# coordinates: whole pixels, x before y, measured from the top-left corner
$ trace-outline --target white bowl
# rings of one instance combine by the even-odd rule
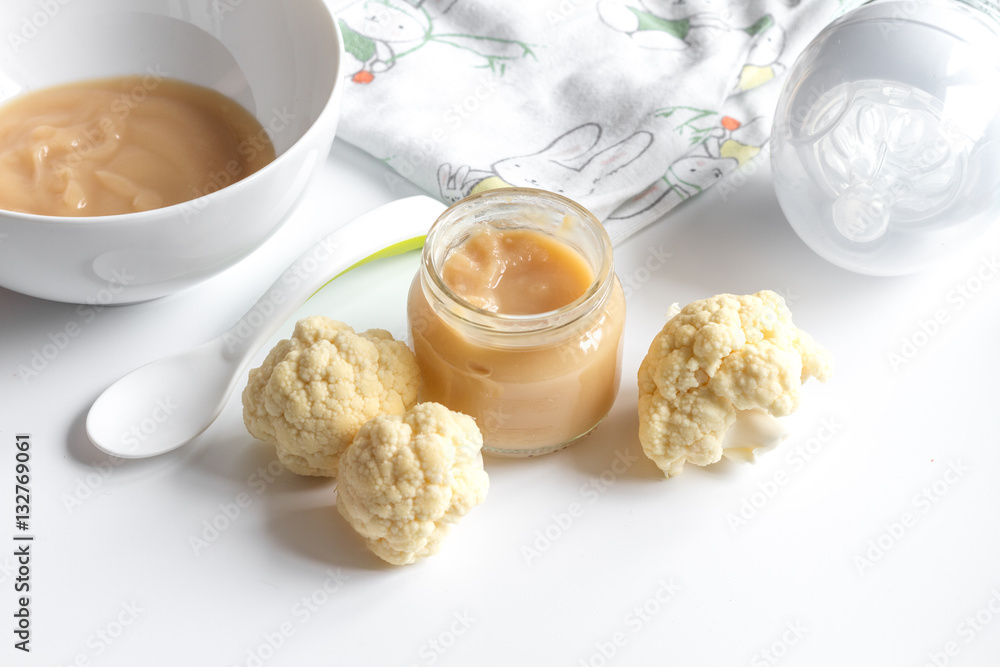
[[[317,166],[326,159],[335,135],[341,89],[342,37],[336,22],[321,0],[4,0],[0,14],[0,101],[28,90],[89,78],[136,74],[168,76],[215,89],[243,104],[268,131],[276,150],[276,159],[253,175],[192,201],[134,214],[87,217],[40,216],[0,210],[0,286],[34,296],[73,303],[126,303],[151,299],[181,290],[236,263],[263,243],[278,228],[301,195]]]

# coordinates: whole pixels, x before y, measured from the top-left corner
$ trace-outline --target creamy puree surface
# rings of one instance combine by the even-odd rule
[[[589,264],[580,253],[567,244],[539,231],[523,228],[501,229],[485,228],[476,230],[451,251],[442,265],[441,278],[456,296],[481,309],[506,315],[532,315],[557,310],[583,295],[595,279]]]
[[[275,152],[267,133],[253,116],[232,99],[213,90],[177,80],[160,77],[128,76],[79,82],[28,92],[0,106],[0,209],[52,216],[89,216],[123,214],[152,209],[196,199],[250,175],[274,159]]]

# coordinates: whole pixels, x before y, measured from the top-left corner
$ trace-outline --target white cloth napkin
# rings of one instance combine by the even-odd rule
[[[544,188],[578,201],[603,221],[616,244],[749,162],[766,159],[771,119],[785,74],[801,50],[831,20],[860,0],[330,0],[345,36],[346,78],[339,136],[385,162],[401,175],[449,203],[487,188],[505,185]]]

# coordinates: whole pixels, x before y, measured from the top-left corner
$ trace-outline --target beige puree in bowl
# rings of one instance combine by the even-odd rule
[[[148,75],[89,80],[28,92],[0,106],[0,209],[51,216],[92,216],[134,213],[196,199],[252,174],[274,159],[275,151],[266,131],[250,113],[229,97],[210,89],[158,76]]]

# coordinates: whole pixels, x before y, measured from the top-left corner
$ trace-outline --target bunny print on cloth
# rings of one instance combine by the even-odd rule
[[[631,199],[612,214],[612,219],[625,220],[633,218],[651,210],[668,210],[685,199],[700,193],[713,185],[731,171],[757,158],[761,153],[768,138],[770,123],[765,117],[757,117],[745,123],[729,116],[722,116],[718,121],[718,126],[703,131],[703,138],[694,145],[698,148],[674,161],[663,176],[648,188]],[[714,118],[717,114],[701,111],[698,118]],[[670,110],[669,115],[678,110]]]
[[[603,131],[598,124],[590,123],[575,128],[557,138],[545,148],[532,154],[504,158],[494,163],[489,171],[474,171],[467,167],[461,167],[453,172],[449,163],[442,164],[438,172],[441,197],[448,203],[453,203],[466,196],[488,189],[500,187],[515,187],[544,188],[575,200],[584,200],[593,195],[598,188],[609,189],[632,181],[624,169],[642,155],[654,140],[650,132],[640,131],[609,147],[594,152]]]
[[[602,20],[610,27],[626,34],[643,48],[681,51],[698,52],[734,29],[728,22],[731,15],[726,0],[674,0],[670,2],[620,2],[613,0],[601,0],[597,5],[598,12]],[[756,24],[744,29],[749,34],[756,32],[757,28]]]
[[[344,97],[339,136],[377,157],[401,175],[448,203],[487,189],[510,186],[540,188],[560,193],[583,204],[605,223],[615,243],[662,216],[679,203],[716,185],[724,193],[728,174],[766,159],[771,119],[784,74],[801,49],[827,23],[862,0],[572,0],[534,0],[529,4],[488,0],[330,0],[345,40]]]
[[[352,83],[371,84],[376,74],[389,70],[401,57],[414,53],[426,44],[433,41],[478,55],[482,60],[482,66],[502,71],[505,60],[532,55],[531,49],[520,41],[469,34],[444,33],[436,31],[434,16],[448,10],[456,0],[444,2],[417,2],[382,0],[364,0],[348,5],[337,18],[344,38],[345,54],[356,62],[351,74]]]

